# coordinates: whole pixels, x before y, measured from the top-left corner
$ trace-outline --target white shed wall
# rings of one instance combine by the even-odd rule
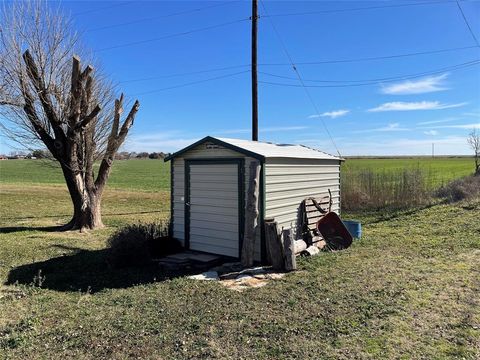
[[[267,158],[265,166],[265,191],[266,205],[265,214],[266,218],[274,218],[280,227],[292,227],[294,231],[298,231],[298,212],[302,201],[307,197],[312,197],[319,198],[327,195],[330,188],[333,200],[332,211],[340,214],[340,160],[334,160],[284,159]]]
[[[184,200],[185,192],[185,159],[203,159],[226,158],[242,158],[245,162],[245,181],[244,185],[245,193],[245,204],[248,185],[250,162],[256,159],[254,159],[232,150],[218,146],[211,146],[207,143],[203,143],[197,147],[186,152],[180,157],[176,157],[172,159],[173,163],[173,183],[172,181],[173,207],[172,219],[173,225],[173,236],[184,244],[185,236]],[[261,260],[261,241],[260,230],[258,228],[256,242],[256,251],[255,256],[256,260]],[[230,188],[228,185],[217,184],[219,190]],[[212,220],[215,215],[205,213],[205,217]],[[191,186],[202,186],[201,184],[195,185]],[[231,200],[237,202],[237,198]],[[207,247],[204,251],[208,252]]]

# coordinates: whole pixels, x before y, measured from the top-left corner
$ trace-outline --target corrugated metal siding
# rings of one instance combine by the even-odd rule
[[[194,250],[203,251],[208,247],[210,252],[228,256],[237,257],[239,253],[239,232],[238,183],[238,164],[220,164],[210,163],[208,164],[190,164],[190,217],[190,249]],[[205,217],[205,210],[209,211],[216,212],[216,222],[210,217]],[[223,192],[216,190],[216,184],[224,184],[225,188]],[[219,219],[218,216],[223,214],[230,215]],[[203,184],[203,189],[195,186],[197,184]]]
[[[302,200],[308,197],[313,197],[320,198],[327,195],[329,188],[332,193],[333,203],[332,210],[340,214],[340,162],[336,160],[283,159],[266,159],[265,169],[266,205],[266,218],[275,218],[280,227],[288,227],[292,226],[295,231],[298,231],[298,211]]]
[[[173,212],[172,216],[173,222],[173,236],[184,243],[185,236],[184,229],[185,225],[184,212],[185,180],[185,164],[184,159],[236,158],[243,158],[245,161],[245,190],[248,189],[249,170],[250,162],[254,159],[228,149],[220,147],[209,147],[207,143],[192,149],[181,156],[173,159],[173,182],[172,186],[173,196]],[[201,210],[202,214],[198,214],[198,219],[216,221],[231,221],[235,214],[228,213],[224,209],[213,206],[202,206]],[[208,183],[200,182],[191,182],[191,188],[194,189],[202,190],[209,195],[213,193]],[[255,256],[256,260],[260,260],[261,246],[260,228],[257,233],[256,246],[256,252]],[[220,182],[216,182],[214,186],[218,193],[230,189],[229,183]],[[211,252],[211,246],[205,246],[204,252]],[[232,198],[238,194],[232,195]]]

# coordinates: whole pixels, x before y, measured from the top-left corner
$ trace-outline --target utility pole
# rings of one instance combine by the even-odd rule
[[[252,44],[251,55],[251,65],[252,87],[252,141],[258,141],[258,94],[257,71],[257,27],[258,11],[257,0],[252,0],[252,14],[251,18],[252,22],[252,29],[251,33],[252,37],[251,46]]]
[[[435,158],[435,150],[434,143],[432,143],[432,158]]]

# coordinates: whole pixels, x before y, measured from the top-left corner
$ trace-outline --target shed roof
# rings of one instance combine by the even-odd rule
[[[289,144],[278,144],[267,142],[253,141],[240,139],[222,138],[208,136],[166,157],[165,161],[170,160],[206,142],[210,142],[261,160],[268,158],[294,158],[303,159],[336,160],[343,160],[342,158],[328,154],[322,151],[301,145]]]

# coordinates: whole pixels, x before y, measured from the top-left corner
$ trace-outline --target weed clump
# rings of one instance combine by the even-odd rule
[[[144,266],[149,264],[153,258],[167,255],[178,252],[182,249],[181,243],[169,236],[169,231],[170,221],[163,221],[158,223],[140,224],[130,224],[120,229],[111,236],[107,241],[107,245],[109,249],[108,258],[108,263],[113,267],[117,268],[133,266]]]
[[[429,175],[425,170],[418,168],[406,168],[398,171],[376,171],[369,169],[356,172],[349,172],[341,178],[341,197],[342,209],[347,210],[358,210],[388,208],[407,208],[427,204],[431,198],[431,192],[429,184]]]
[[[436,196],[445,199],[448,203],[456,202],[467,199],[471,199],[480,196],[480,176],[468,176],[463,178],[455,180],[439,188],[436,192]]]

